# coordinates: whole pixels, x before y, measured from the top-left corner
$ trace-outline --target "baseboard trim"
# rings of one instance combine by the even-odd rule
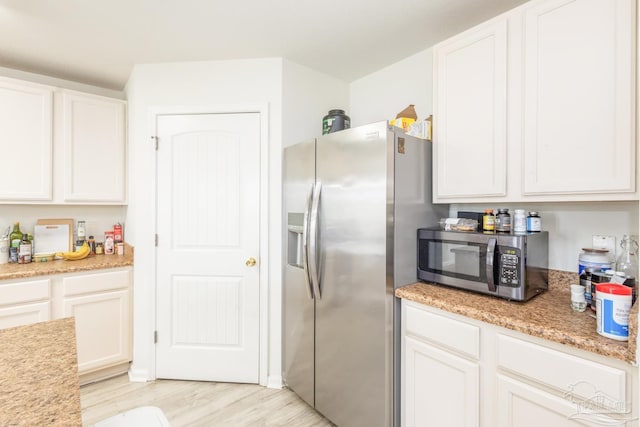
[[[148,371],[144,369],[135,369],[131,368],[128,372],[129,380],[131,382],[145,382],[152,381],[152,379],[151,379]]]
[[[283,385],[282,376],[278,375],[273,375],[268,377],[266,388],[277,389],[282,389]]]

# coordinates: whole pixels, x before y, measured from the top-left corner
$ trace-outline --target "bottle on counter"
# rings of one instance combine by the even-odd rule
[[[501,208],[503,209],[498,209],[498,212],[496,216],[495,223],[495,231],[508,233],[511,232],[511,216],[506,208]]]
[[[91,255],[95,255],[96,253],[96,243],[93,235],[90,235],[88,240],[88,244],[90,248],[90,253]]]
[[[33,250],[35,249],[34,238],[33,234],[29,233],[27,233],[27,237],[31,244],[31,248],[32,250],[31,254],[32,260],[33,262],[33,256],[35,251]]]
[[[526,233],[527,229],[526,216],[524,209],[515,209],[514,212],[513,229],[514,233]]]
[[[484,232],[494,232],[495,230],[495,217],[493,211],[493,209],[485,209],[484,214],[482,222],[482,228]]]
[[[77,241],[83,242],[79,245],[82,246],[82,245],[86,239],[86,222],[83,220],[79,221],[78,220],[77,227]]]
[[[20,230],[19,222],[15,222],[13,229],[9,236],[9,242],[10,246],[9,251],[9,262],[16,263],[18,262],[18,253],[20,244],[22,240],[23,234]]]
[[[621,252],[616,260],[615,267],[615,271],[624,278],[624,285],[632,287],[633,291],[632,297],[632,301],[635,302],[638,270],[638,242],[628,235],[624,235],[620,244]]]
[[[17,262],[20,264],[26,264],[31,262],[32,258],[32,245],[30,240],[28,239],[28,235],[25,233],[19,245],[18,252],[18,257]]]
[[[95,254],[98,255],[103,255],[104,253],[104,249],[103,242],[97,242],[96,245],[95,250]]]
[[[542,229],[542,220],[538,212],[534,211],[531,211],[528,213],[526,225],[527,223],[527,231],[532,232],[540,232]]]
[[[115,244],[114,239],[114,235],[113,231],[106,231],[105,233],[104,248],[104,254],[107,255],[112,255],[114,254]]]

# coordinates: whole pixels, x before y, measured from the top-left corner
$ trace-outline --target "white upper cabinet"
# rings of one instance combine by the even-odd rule
[[[73,91],[14,79],[0,77],[0,149],[3,154],[3,161],[0,170],[0,203],[30,204],[126,204],[126,101]]]
[[[64,202],[86,202],[125,203],[125,179],[126,173],[125,152],[126,148],[125,101],[69,91],[62,91],[63,114],[64,164],[64,185],[63,198]]]
[[[52,103],[54,87],[22,82],[14,79],[0,78],[0,149],[3,161],[0,167],[0,201],[10,200],[21,201],[50,201],[52,197]]]
[[[439,197],[506,196],[506,170],[507,72],[507,19],[501,19],[490,22],[438,46],[434,56],[437,83],[434,88],[434,110],[438,125],[434,127],[435,137],[435,153],[436,193]]]
[[[634,2],[629,0],[553,0],[539,3],[524,10],[524,194],[635,192],[635,179],[634,62]]]
[[[636,19],[635,0],[534,0],[434,46],[434,147],[435,153],[434,200],[438,202],[524,202],[547,201],[637,200],[635,113],[636,92],[635,79]]]

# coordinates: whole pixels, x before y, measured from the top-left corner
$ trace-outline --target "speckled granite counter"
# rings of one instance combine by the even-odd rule
[[[0,280],[17,279],[46,275],[70,273],[102,269],[115,268],[133,265],[133,246],[125,245],[124,256],[112,255],[99,255],[91,256],[85,259],[72,261],[58,260],[47,262],[34,262],[27,264],[17,264],[13,263],[0,265]]]
[[[636,341],[638,325],[638,303],[631,310],[629,330],[629,342],[623,342],[603,337],[596,332],[596,321],[589,309],[582,313],[571,310],[569,284],[578,282],[577,274],[552,271],[549,278],[549,290],[526,302],[516,302],[503,300],[499,298],[437,285],[418,283],[398,288],[395,293],[397,297],[413,301],[516,331],[635,364]]]
[[[6,426],[82,426],[81,410],[77,364],[77,356],[74,318],[65,318],[58,320],[0,330],[0,424]]]

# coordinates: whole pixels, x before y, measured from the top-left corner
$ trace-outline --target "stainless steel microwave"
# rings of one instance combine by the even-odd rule
[[[419,229],[417,238],[418,246],[418,280],[455,287],[492,295],[511,300],[524,301],[548,289],[548,233],[544,231],[519,234],[511,234],[452,231],[445,231],[438,229]]]

